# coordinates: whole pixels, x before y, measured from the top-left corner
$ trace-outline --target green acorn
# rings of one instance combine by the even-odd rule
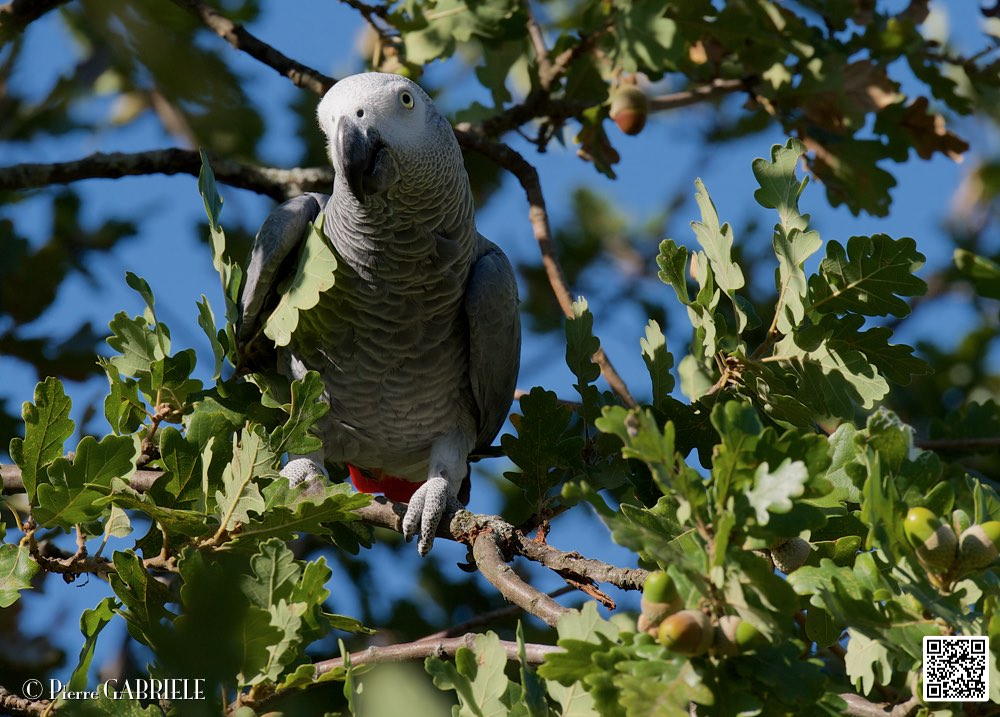
[[[908,541],[912,545],[921,564],[933,572],[939,574],[945,574],[955,562],[958,541],[953,528],[948,524],[941,521],[928,509],[921,507],[910,508],[904,522],[904,533]]]
[[[683,605],[672,578],[665,571],[654,571],[647,576],[643,589],[643,596],[641,600],[641,613],[637,626],[639,632],[644,632],[654,629],[668,615],[677,612]]]
[[[1000,521],[990,521],[985,523],[971,526],[964,531],[959,538],[958,559],[958,572],[966,572],[986,568],[992,564],[1000,554]]]
[[[725,615],[719,619],[715,632],[713,648],[720,654],[727,655],[734,655],[749,649],[757,642],[761,635],[760,631],[752,624],[735,615]]]
[[[771,557],[775,565],[779,570],[787,575],[801,567],[807,560],[811,552],[811,547],[809,542],[799,537],[795,537],[778,543],[770,549]]]
[[[649,102],[644,92],[633,84],[623,84],[613,92],[609,115],[620,130],[629,135],[636,135],[641,132],[647,121],[649,110]]]
[[[708,617],[703,612],[692,610],[683,610],[667,617],[659,624],[658,639],[661,645],[674,652],[688,656],[697,656],[705,653],[712,644],[715,632]]]

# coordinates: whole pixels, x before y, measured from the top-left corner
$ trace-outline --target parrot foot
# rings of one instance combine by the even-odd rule
[[[461,507],[457,497],[453,493],[451,485],[444,477],[436,476],[428,479],[414,494],[408,505],[403,521],[403,534],[408,542],[419,533],[418,551],[421,556],[426,556],[432,546],[437,529],[445,516],[450,515]]]
[[[299,458],[290,461],[281,469],[280,475],[288,479],[290,487],[295,487],[305,483],[304,496],[316,492],[322,493],[323,487],[328,481],[328,476],[324,468],[317,462],[309,458]]]

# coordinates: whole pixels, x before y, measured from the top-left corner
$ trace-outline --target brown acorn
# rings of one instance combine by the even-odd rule
[[[694,610],[684,610],[666,617],[660,624],[658,632],[658,639],[661,645],[674,652],[688,656],[697,656],[705,653],[712,644],[715,632],[708,617],[704,613]]]
[[[623,84],[613,92],[609,115],[620,130],[629,135],[637,135],[644,129],[649,113],[649,102],[644,92],[633,84]]]

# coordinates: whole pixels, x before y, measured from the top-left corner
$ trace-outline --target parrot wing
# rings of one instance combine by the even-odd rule
[[[470,348],[470,380],[472,391],[479,414],[476,448],[484,448],[490,445],[506,419],[512,402],[519,368],[521,338],[517,286],[514,271],[508,259],[499,247],[480,235],[479,241],[482,248],[470,274],[465,296],[465,308],[468,320]]]
[[[240,317],[236,332],[237,344],[241,347],[248,347],[277,298],[276,286],[289,271],[294,270],[294,262],[298,254],[297,250],[306,236],[309,225],[315,220],[329,199],[326,195],[310,193],[295,197],[281,204],[269,214],[255,238],[250,257],[240,298]]]

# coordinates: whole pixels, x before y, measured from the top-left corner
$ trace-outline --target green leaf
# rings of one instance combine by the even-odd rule
[[[289,453],[299,455],[303,455],[321,450],[322,446],[320,439],[310,433],[310,429],[330,410],[329,401],[321,400],[325,387],[318,372],[310,371],[300,380],[293,381],[291,385],[291,402],[282,406],[289,416],[285,424],[275,429],[268,440],[275,454]]]
[[[435,685],[440,689],[455,690],[461,707],[454,713],[459,717],[507,717],[509,710],[501,699],[507,692],[509,682],[504,673],[507,661],[506,654],[496,634],[491,631],[484,634],[476,635],[474,649],[458,648],[453,664],[434,657],[426,658],[425,668],[432,677]]]
[[[291,550],[280,540],[273,538],[260,543],[258,551],[250,560],[250,565],[253,575],[244,575],[241,579],[241,589],[252,605],[265,609],[277,604],[281,600],[289,598],[301,575],[301,570]]]
[[[804,462],[786,459],[772,472],[766,462],[758,465],[754,479],[754,487],[746,494],[750,504],[755,510],[758,524],[766,526],[770,517],[769,513],[786,513],[793,508],[792,498],[801,496],[805,489],[805,483],[810,478]]]
[[[699,207],[702,218],[700,222],[692,222],[692,226],[699,244],[703,249],[715,278],[716,285],[730,298],[737,321],[736,334],[741,334],[748,324],[748,318],[739,300],[736,292],[746,284],[740,265],[732,259],[733,237],[732,229],[728,223],[720,225],[716,209],[702,181],[698,179],[695,183],[696,189],[695,199]]]
[[[322,213],[315,223],[311,224],[300,254],[295,275],[287,285],[283,283],[279,288],[281,296],[276,307],[266,320],[263,328],[265,335],[273,340],[276,346],[287,346],[299,322],[299,312],[313,308],[318,304],[321,294],[331,288],[334,284],[338,261],[329,240],[322,230],[323,216]]]
[[[888,647],[877,639],[873,639],[861,632],[851,627],[844,661],[846,670],[856,689],[863,695],[868,695],[876,685],[887,685],[891,679],[893,671]]]
[[[223,470],[223,489],[215,494],[217,506],[216,510],[222,526],[228,531],[232,531],[237,523],[247,523],[251,520],[250,512],[260,514],[264,512],[265,504],[256,481],[277,477],[277,472],[274,468],[276,457],[265,445],[264,440],[253,430],[243,430],[239,442],[234,438],[233,456],[231,463]]]
[[[81,691],[86,690],[89,667],[93,658],[94,651],[99,634],[112,619],[119,604],[113,597],[105,597],[94,609],[85,609],[80,618],[81,631],[85,639],[77,666],[74,670],[67,685],[67,689],[71,691]]]
[[[107,436],[98,443],[91,435],[83,438],[77,448],[72,462],[64,458],[55,459],[47,469],[45,477],[38,485],[38,505],[31,512],[38,525],[59,526],[69,530],[76,524],[87,523],[100,517],[105,510],[105,504],[96,502],[110,492],[112,479],[117,478],[127,481],[136,469],[135,462],[140,450],[140,443],[137,436]]]
[[[272,613],[265,608],[250,607],[245,614],[238,638],[242,647],[242,657],[237,678],[240,685],[250,686],[264,681],[274,658],[274,646],[283,641],[285,636],[284,627],[272,623]]]
[[[799,140],[789,139],[785,146],[773,145],[770,161],[760,158],[753,161],[752,168],[760,187],[754,195],[759,204],[778,211],[779,221],[775,228],[772,242],[779,264],[776,280],[778,292],[776,329],[786,334],[801,323],[805,315],[804,301],[807,291],[807,283],[802,264],[822,245],[818,232],[808,230],[809,216],[801,214],[798,207],[798,199],[807,183],[807,179],[798,180],[795,174],[796,167],[805,149]]]
[[[130,551],[116,551],[112,558],[116,571],[108,576],[111,586],[124,608],[115,610],[126,620],[129,634],[135,639],[145,645],[154,649],[163,634],[162,622],[172,615],[165,609],[165,603],[174,599],[168,588],[149,574],[138,557]]]
[[[160,506],[149,492],[141,493],[136,491],[125,481],[115,478],[111,482],[109,495],[95,501],[95,509],[111,504],[127,510],[135,510],[143,512],[155,521],[161,528],[169,533],[190,537],[200,537],[215,529],[215,521],[205,515],[204,511]]]
[[[39,476],[46,465],[62,455],[64,443],[74,431],[74,423],[69,417],[71,402],[65,393],[61,382],[53,377],[49,377],[35,386],[34,403],[25,402],[22,407],[22,415],[25,425],[25,438],[12,438],[9,448],[11,457],[21,470],[22,481],[30,502],[34,504]]]
[[[206,297],[203,293],[201,299],[197,304],[199,312],[198,323],[206,335],[214,357],[214,363],[211,377],[212,381],[218,381],[221,376],[222,365],[225,354],[225,349],[219,339],[218,332],[216,328],[214,315]]]
[[[516,630],[516,638],[518,646],[519,670],[522,692],[519,702],[525,706],[528,717],[548,717],[548,709],[545,686],[528,664],[526,654],[523,627],[519,620]]]
[[[954,262],[960,273],[971,281],[977,293],[981,296],[1000,300],[1000,265],[996,262],[963,249],[956,249],[954,253]]]
[[[809,310],[837,313],[856,313],[867,316],[906,316],[911,309],[903,297],[923,295],[927,288],[926,283],[913,274],[925,263],[925,257],[917,251],[915,241],[910,238],[894,239],[884,234],[876,234],[871,237],[855,236],[849,239],[846,249],[836,241],[828,242],[826,258],[821,262],[819,272],[809,280]]]
[[[860,488],[855,485],[848,472],[849,466],[858,464],[855,440],[858,431],[851,423],[842,423],[828,439],[830,449],[831,463],[825,477],[834,487],[831,499],[856,503],[860,503],[861,499]]]
[[[201,477],[200,448],[186,438],[175,428],[168,426],[160,429],[159,439],[160,461],[166,472],[153,485],[149,493],[158,505],[166,507],[192,507],[205,500],[202,493]]]
[[[7,544],[0,544],[0,608],[7,608],[17,601],[20,590],[31,589],[31,580],[39,570],[39,566],[31,556],[27,546],[18,546]]]
[[[372,499],[370,495],[356,492],[347,484],[326,485],[320,495],[300,496],[287,502],[281,496],[291,495],[294,491],[282,492],[288,489],[287,479],[279,478],[264,489],[265,508],[260,517],[249,520],[233,538],[238,543],[276,537],[286,540],[294,539],[297,534],[334,535],[333,527],[337,524],[356,522],[358,518],[354,511],[369,504]],[[296,492],[300,493],[305,487],[299,487]]]
[[[674,388],[675,383],[671,370],[674,364],[674,357],[667,349],[665,337],[656,321],[651,319],[645,329],[645,337],[640,339],[640,344],[644,361],[650,374],[652,394],[652,405],[655,410],[665,412],[669,404],[667,399]]]
[[[122,378],[118,368],[107,359],[98,356],[98,364],[103,368],[110,383],[110,391],[104,402],[105,416],[114,433],[121,435],[126,435],[135,432],[142,424],[147,416],[145,405],[139,397],[139,385],[137,381],[131,378]]]
[[[233,328],[239,317],[238,300],[243,275],[242,268],[228,258],[224,231],[219,223],[219,216],[222,210],[223,200],[217,190],[216,182],[205,150],[200,150],[201,168],[198,181],[198,189],[203,199],[209,222],[213,265],[219,275],[226,304],[227,333],[230,348],[235,346]]]
[[[616,66],[629,73],[644,72],[652,79],[658,79],[665,70],[673,69],[683,50],[684,43],[680,41],[676,21],[663,16],[669,4],[664,0],[623,0],[614,6],[614,46],[611,55]]]
[[[153,330],[149,328],[147,319],[143,317],[130,318],[126,312],[120,312],[108,323],[113,335],[106,339],[107,343],[120,354],[109,359],[110,363],[124,375],[135,377],[151,372],[154,362],[166,358],[170,347],[169,336],[165,334],[164,327],[160,326]]]
[[[582,437],[568,433],[571,417],[570,410],[559,403],[554,393],[535,386],[530,393],[520,398],[521,415],[513,414],[511,418],[517,432],[517,436],[506,434],[501,438],[501,443],[508,458],[521,470],[504,472],[504,476],[520,488],[533,505],[540,505],[550,490],[565,478],[565,469],[579,464],[584,443]]]

